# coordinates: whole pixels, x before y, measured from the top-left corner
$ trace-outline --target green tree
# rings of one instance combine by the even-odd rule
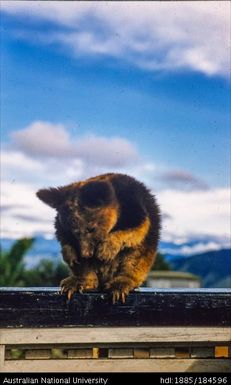
[[[31,247],[34,241],[34,238],[22,238],[24,239],[17,240],[12,246],[9,251],[0,250],[0,286],[24,286],[24,276],[25,268],[24,257],[26,253]]]
[[[156,261],[155,262],[152,268],[152,270],[156,271],[157,270],[163,270],[167,271],[171,270],[169,263],[165,260],[164,255],[160,253],[157,253]]]
[[[24,259],[25,255],[33,244],[34,240],[33,238],[24,238],[16,241],[12,246],[9,251],[4,251],[0,248],[0,286],[20,286],[18,287],[27,286],[59,286],[60,281],[68,275],[68,267],[61,261],[56,262],[46,259],[40,260],[38,264],[34,267],[29,269],[26,266]]]
[[[26,286],[59,286],[60,282],[63,278],[67,277],[68,273],[68,269],[66,265],[62,262],[54,262],[51,260],[43,259],[35,267],[25,271],[24,276],[24,281]]]

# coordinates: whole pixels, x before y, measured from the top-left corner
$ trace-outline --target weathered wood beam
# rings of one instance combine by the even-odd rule
[[[104,326],[108,327],[125,326],[182,326],[209,326],[220,327],[231,326],[231,289],[161,289],[157,290],[141,288],[129,294],[125,304],[119,302],[113,305],[109,294],[102,292],[93,292],[81,294],[75,294],[72,300],[68,302],[65,295],[61,295],[58,288],[0,288],[0,328],[10,327],[53,327]]]

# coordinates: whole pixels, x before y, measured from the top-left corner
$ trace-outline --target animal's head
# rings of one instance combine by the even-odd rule
[[[102,241],[115,225],[118,218],[118,210],[113,189],[109,183],[102,181],[91,181],[81,184],[72,185],[65,187],[44,189],[37,191],[37,197],[44,202],[56,210],[58,214],[58,221],[65,232],[70,233],[79,241],[82,257],[93,257],[97,242]]]

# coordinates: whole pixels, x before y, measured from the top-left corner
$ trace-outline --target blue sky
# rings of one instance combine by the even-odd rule
[[[229,134],[230,112],[229,82],[221,76],[208,77],[204,74],[185,70],[179,73],[155,73],[138,69],[130,64],[99,57],[88,60],[84,57],[77,60],[52,47],[22,40],[15,38],[12,32],[18,28],[18,24],[28,28],[26,19],[20,20],[7,16],[3,18],[3,27],[6,32],[3,41],[3,79],[2,88],[4,104],[2,122],[4,128],[3,139],[9,141],[9,132],[23,128],[32,121],[43,120],[67,125],[72,135],[87,132],[93,132],[98,135],[123,136],[138,144],[139,150],[144,157],[177,168],[183,168],[206,179],[207,183],[214,185],[226,185],[228,181],[228,167],[229,143],[227,139]],[[44,23],[36,23],[37,29],[44,28]]]
[[[14,182],[35,189],[50,182],[56,185],[109,170],[128,172],[138,177],[162,194],[182,194],[209,194],[219,191],[227,195],[230,171],[230,87],[228,50],[230,21],[228,17],[229,2],[196,2],[165,4],[152,2],[140,4],[124,3],[54,2],[12,2],[4,1],[2,9],[2,114],[1,118],[3,149],[7,154],[3,166],[3,178],[6,183]],[[51,176],[53,164],[60,166],[60,173]],[[6,221],[14,221],[12,207],[10,216]],[[66,164],[66,173],[63,161],[68,152]],[[227,229],[217,231],[225,236]],[[163,14],[166,20],[165,29],[162,22]],[[166,214],[172,215],[167,207]],[[179,233],[186,234],[183,228]],[[48,146],[46,134],[50,141]],[[224,211],[224,201],[221,205]]]

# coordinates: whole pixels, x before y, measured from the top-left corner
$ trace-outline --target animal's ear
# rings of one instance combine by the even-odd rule
[[[37,192],[36,194],[38,198],[51,207],[57,209],[64,201],[66,197],[66,191],[62,188],[50,188],[46,189],[42,189],[38,191]]]
[[[80,200],[83,205],[89,207],[99,207],[110,203],[113,197],[113,191],[109,184],[105,182],[101,181],[93,181],[95,182],[90,182],[85,185],[81,188],[79,193],[80,195]]]

